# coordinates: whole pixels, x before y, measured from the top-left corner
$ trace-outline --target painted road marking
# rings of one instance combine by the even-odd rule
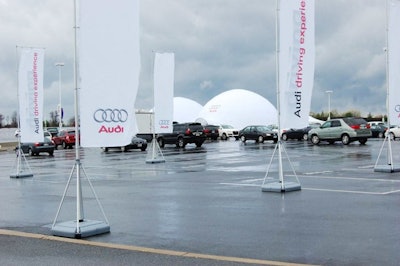
[[[247,258],[235,257],[213,255],[170,250],[152,248],[136,246],[118,244],[98,242],[79,239],[67,238],[60,237],[40,234],[28,233],[10,230],[0,229],[0,234],[10,236],[24,237],[44,240],[55,241],[78,244],[97,247],[108,248],[140,252],[148,253],[181,257],[187,258],[200,259],[204,259],[220,261],[233,262],[251,264],[267,265],[278,266],[291,266],[312,265],[310,264],[305,264],[291,263],[276,261],[264,260]]]
[[[320,179],[342,180],[370,182],[389,183],[400,185],[400,180],[382,179],[373,178],[375,179],[362,178],[346,177],[324,176],[316,176],[307,174],[302,176],[298,175],[296,176],[298,177]],[[384,191],[383,192],[371,191],[348,190],[342,189],[317,188],[311,187],[304,187],[302,186],[301,190],[320,191],[330,192],[345,193],[363,194],[376,195],[386,195],[398,193],[400,192],[400,189]],[[262,183],[250,183],[249,180],[243,180],[239,182],[223,182],[219,184],[224,185],[237,186],[248,187],[261,187]],[[264,179],[253,179],[250,181],[259,181]],[[295,175],[286,175],[288,176],[295,177]]]

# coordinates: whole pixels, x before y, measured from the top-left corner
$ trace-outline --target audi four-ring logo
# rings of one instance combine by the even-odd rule
[[[109,123],[114,122],[126,122],[128,118],[128,112],[124,109],[114,109],[109,108],[105,109],[98,109],[94,112],[93,117],[95,121],[100,123],[105,122]]]

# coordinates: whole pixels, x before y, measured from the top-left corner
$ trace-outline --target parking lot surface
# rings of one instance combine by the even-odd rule
[[[398,205],[400,201],[400,173],[382,173],[373,171],[383,140],[371,139],[363,146],[356,142],[346,146],[339,143],[333,145],[323,144],[316,146],[304,141],[292,141],[284,142],[286,153],[282,153],[285,179],[292,179],[297,175],[302,187],[301,191],[283,193],[261,192],[261,186],[271,160],[268,177],[277,179],[278,163],[277,153],[273,156],[276,146],[272,141],[261,144],[249,141],[244,144],[235,140],[207,142],[200,148],[190,145],[181,150],[171,145],[162,150],[166,163],[146,164],[147,151],[133,150],[129,152],[103,152],[98,148],[81,149],[83,197],[85,219],[104,219],[94,196],[85,179],[90,178],[111,227],[110,233],[74,241],[109,244],[118,255],[105,255],[104,247],[85,246],[80,253],[74,249],[76,243],[57,242],[62,263],[71,254],[71,260],[79,259],[82,265],[103,261],[106,266],[111,260],[121,265],[133,264],[134,259],[144,259],[136,263],[142,265],[238,265],[247,263],[277,265],[287,263],[331,265],[398,265],[400,258],[400,214]],[[30,178],[9,178],[15,167],[16,156],[12,151],[0,152],[0,228],[20,232],[33,233],[26,242],[43,241],[44,236],[51,236],[51,227],[69,177],[73,177],[58,220],[76,220],[75,201],[75,150],[56,150],[53,157],[45,155],[25,157],[34,175]],[[8,252],[3,246],[2,253],[12,261],[21,263],[24,259],[22,254]],[[5,231],[0,236],[0,241],[5,243],[17,241],[21,237]],[[400,164],[400,142],[396,141],[392,144],[394,163]],[[121,250],[114,246],[152,248],[154,253],[145,250],[127,254],[127,250]],[[202,261],[199,254],[215,257]],[[46,265],[45,261],[48,257],[42,255],[42,265]],[[287,153],[295,173],[286,158]],[[185,258],[182,254],[195,254]],[[383,151],[382,164],[386,163]],[[236,258],[227,261],[221,258]]]

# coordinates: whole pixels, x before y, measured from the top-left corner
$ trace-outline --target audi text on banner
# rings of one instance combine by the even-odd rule
[[[280,122],[281,128],[302,128],[307,126],[309,117],[314,76],[315,46],[314,39],[314,0],[301,0],[297,1],[291,0],[280,0],[279,33],[279,86],[280,92],[279,96],[280,112]]]
[[[78,38],[78,54],[80,81],[80,137],[82,147],[103,147],[124,146],[128,144],[136,133],[136,125],[134,105],[138,88],[140,65],[139,42],[139,0],[118,0],[117,2],[105,0],[80,0]]]
[[[43,80],[44,58],[44,49],[40,48],[25,48],[21,48],[21,53],[18,72],[18,88],[19,108],[20,130],[21,142],[43,142],[44,138],[43,127]]]
[[[173,127],[173,101],[174,79],[174,53],[155,53],[154,76],[154,121],[155,133],[172,133]]]

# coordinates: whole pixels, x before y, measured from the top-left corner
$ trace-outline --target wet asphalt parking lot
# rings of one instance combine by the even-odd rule
[[[302,187],[301,191],[282,193],[262,192],[260,188],[272,157],[269,176],[277,178],[278,153],[272,156],[276,145],[271,142],[260,144],[249,141],[245,144],[235,140],[207,142],[199,149],[189,144],[183,151],[169,145],[162,150],[166,163],[146,164],[147,153],[136,150],[124,153],[119,151],[104,153],[98,148],[84,148],[80,150],[83,170],[81,174],[83,189],[85,219],[103,220],[102,214],[85,178],[90,178],[111,227],[111,233],[90,237],[84,240],[213,255],[297,263],[329,265],[398,265],[400,260],[400,173],[381,173],[373,171],[383,140],[370,139],[365,146],[355,142],[345,146],[339,143],[314,146],[308,142],[298,141],[283,142]],[[0,228],[18,231],[48,235],[69,177],[75,163],[75,150],[56,150],[53,158],[43,154],[26,159],[34,175],[32,178],[10,178],[16,159],[12,151],[0,152]],[[75,219],[75,179],[76,172],[72,172],[72,180],[58,219],[62,221]],[[294,175],[284,153],[282,153],[285,178],[292,179]],[[400,164],[400,140],[392,143],[394,162]],[[381,154],[382,164],[386,164],[386,154]]]

